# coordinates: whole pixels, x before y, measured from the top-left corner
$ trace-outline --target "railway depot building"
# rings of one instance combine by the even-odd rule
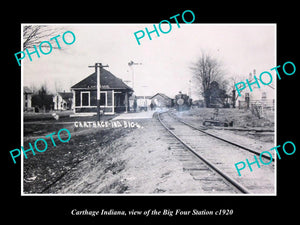
[[[125,112],[129,111],[129,97],[133,94],[133,89],[126,85],[122,80],[118,78],[110,72],[101,67],[100,72],[100,110],[102,114],[110,115],[121,112]],[[87,114],[89,115],[97,113],[97,76],[96,71],[90,75],[76,84],[71,87],[73,94],[73,100],[75,104],[74,109],[75,114],[79,115]]]

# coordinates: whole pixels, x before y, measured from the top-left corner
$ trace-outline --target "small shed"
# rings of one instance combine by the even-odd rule
[[[155,95],[151,97],[151,103],[155,105],[155,107],[163,108],[166,107],[171,107],[172,105],[172,98],[171,98],[166,95],[162,93],[159,93],[155,94]]]

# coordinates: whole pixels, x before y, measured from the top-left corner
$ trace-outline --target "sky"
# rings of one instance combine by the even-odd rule
[[[66,24],[48,25],[58,27],[61,35],[66,31],[71,31],[75,34],[76,40],[72,45],[66,45],[60,37],[58,40],[62,49],[53,49],[51,53],[47,55],[40,54],[40,59],[33,53],[31,62],[27,56],[22,60],[23,80],[23,85],[30,87],[39,87],[44,83],[53,94],[57,91],[70,91],[70,87],[94,72],[94,68],[87,67],[95,64],[96,62],[109,65],[106,69],[132,86],[132,76],[134,72],[134,89],[136,95],[153,95],[160,92],[172,97],[180,91],[188,94],[189,82],[193,76],[190,66],[197,61],[203,52],[209,54],[220,61],[225,72],[223,77],[228,80],[230,76],[240,77],[244,82],[249,73],[256,69],[258,76],[262,71],[267,71],[276,66],[276,24],[180,24],[180,28],[172,22],[172,30],[166,34],[160,33],[158,38],[154,32],[151,40],[146,36],[140,40],[141,46],[137,42],[133,34],[140,30],[153,29],[153,24]],[[192,83],[192,99],[199,99],[195,92],[196,84]],[[131,60],[142,65],[127,66]],[[264,86],[265,91],[274,93],[272,89]],[[50,42],[55,46],[55,40]]]

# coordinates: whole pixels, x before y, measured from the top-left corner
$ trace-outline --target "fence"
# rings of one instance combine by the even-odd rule
[[[238,108],[241,109],[253,109],[255,107],[263,111],[264,110],[270,110],[274,111],[275,109],[275,99],[270,99],[266,100],[260,100],[242,101],[238,100]]]

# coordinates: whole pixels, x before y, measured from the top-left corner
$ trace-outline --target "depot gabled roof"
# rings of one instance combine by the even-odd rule
[[[134,90],[127,85],[120,79],[118,78],[110,72],[102,68],[100,70],[100,79],[101,89],[126,89],[132,91]],[[96,72],[95,72],[90,75],[76,84],[71,87],[71,89],[95,89],[97,86],[97,76]]]
[[[152,99],[158,95],[159,95],[168,100],[169,100],[173,99],[171,98],[166,95],[162,93],[158,93],[154,95],[150,98]]]

